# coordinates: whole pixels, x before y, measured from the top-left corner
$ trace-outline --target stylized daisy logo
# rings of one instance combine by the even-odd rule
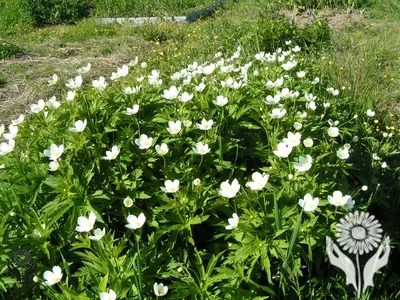
[[[355,211],[357,212],[347,214],[344,218],[340,219],[337,229],[336,237],[339,244],[344,250],[356,256],[356,268],[353,261],[343,253],[330,237],[326,237],[327,245],[327,250],[330,262],[344,271],[347,278],[346,284],[352,284],[357,291],[359,299],[361,295],[361,291],[364,292],[368,286],[373,287],[373,276],[377,270],[381,268],[387,264],[390,251],[390,240],[388,236],[379,247],[377,251],[365,264],[362,277],[361,278],[360,255],[367,254],[377,248],[381,241],[382,235],[381,224],[376,220],[374,216],[368,213]],[[364,281],[363,289],[361,289],[363,277]],[[357,266],[357,275],[356,273]]]

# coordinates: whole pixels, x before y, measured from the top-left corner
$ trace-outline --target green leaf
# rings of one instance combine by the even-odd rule
[[[102,292],[106,292],[106,291],[108,280],[109,273],[107,273],[103,278],[99,284],[98,289],[100,289],[98,290]]]

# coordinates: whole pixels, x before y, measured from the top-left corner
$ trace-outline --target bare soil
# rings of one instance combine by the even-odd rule
[[[311,10],[309,10],[302,12],[298,12],[291,10],[281,10],[280,13],[284,15],[288,18],[294,20],[298,26],[303,27],[314,22],[314,21],[322,19],[327,19],[329,25],[332,30],[336,31],[340,31],[346,27],[351,26],[358,24],[364,25],[368,23],[368,21],[359,11],[351,10],[345,12],[343,11],[327,10],[316,13]]]

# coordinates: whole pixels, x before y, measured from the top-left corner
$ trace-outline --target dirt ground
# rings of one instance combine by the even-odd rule
[[[286,10],[282,10],[279,12],[287,17],[287,18],[292,19],[301,27],[312,23],[316,20],[321,19],[327,19],[330,27],[333,31],[339,31],[347,26],[351,26],[355,24],[368,24],[367,20],[359,11],[351,10],[345,12],[343,11],[328,10],[319,12],[316,14],[312,10],[308,10],[303,12],[298,12]]]

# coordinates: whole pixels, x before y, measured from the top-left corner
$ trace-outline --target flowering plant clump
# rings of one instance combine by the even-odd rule
[[[29,116],[20,117],[9,125],[1,125],[0,163],[1,167],[0,240],[2,255],[7,256],[14,244],[31,245],[38,263],[38,279],[41,273],[46,283],[40,290],[44,299],[137,299],[168,296],[178,299],[236,299],[239,292],[246,299],[272,297],[291,298],[300,291],[299,284],[319,298],[331,297],[327,279],[312,265],[315,258],[323,265],[325,237],[335,231],[334,223],[351,209],[367,210],[373,203],[379,187],[399,175],[392,158],[398,151],[398,135],[385,136],[374,130],[375,111],[370,108],[355,118],[355,112],[360,110],[345,92],[330,85],[295,44],[286,43],[274,52],[245,55],[240,47],[231,55],[219,54],[205,63],[195,62],[172,71],[136,60],[89,83],[86,76],[92,65],[79,69],[79,75],[67,81],[63,97],[31,105]],[[17,284],[0,275],[0,295],[12,289]],[[6,270],[6,260],[1,259],[0,270]]]

